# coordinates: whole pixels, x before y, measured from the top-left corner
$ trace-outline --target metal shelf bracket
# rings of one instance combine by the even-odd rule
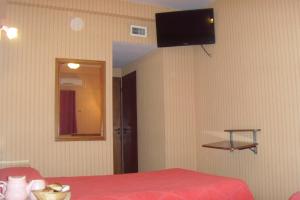
[[[229,132],[230,136],[230,141],[229,139],[232,148],[231,149],[230,151],[233,152],[234,150],[234,145],[233,147],[234,142],[233,135],[235,132],[252,132],[253,144],[257,144],[257,132],[261,131],[261,129],[241,129],[239,130],[225,130],[225,132]],[[248,149],[251,151],[255,154],[259,153],[258,152],[258,150],[257,146],[253,147]]]

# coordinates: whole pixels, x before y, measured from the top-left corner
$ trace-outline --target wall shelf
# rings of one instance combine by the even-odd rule
[[[257,145],[258,147],[257,138],[257,132],[261,131],[261,129],[237,129],[233,130],[225,130],[223,131],[229,133],[230,137],[229,141],[223,141],[214,143],[206,144],[202,145],[202,147],[218,149],[224,150],[228,150],[232,152],[235,150],[241,150],[248,149],[257,154]],[[247,132],[252,132],[253,141],[252,142],[248,142],[234,141],[233,136],[234,133],[244,133]]]

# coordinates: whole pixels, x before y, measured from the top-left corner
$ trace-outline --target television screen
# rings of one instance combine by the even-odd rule
[[[157,39],[158,47],[183,46],[188,45],[194,45],[211,44],[215,43],[214,18],[213,9],[198,9],[200,10],[178,11],[176,12],[158,13],[156,15]]]

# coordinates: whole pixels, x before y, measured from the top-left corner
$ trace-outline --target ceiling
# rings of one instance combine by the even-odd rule
[[[145,56],[147,54],[157,48],[156,45],[149,45],[133,44],[122,42],[114,42],[113,45],[113,67],[116,68],[121,68],[134,61],[141,57]]]
[[[173,8],[179,10],[197,9],[211,7],[211,4],[216,0],[129,0],[129,1],[137,3],[147,4],[156,5],[164,7]]]
[[[114,42],[113,45],[113,66],[116,68],[121,68],[143,56],[157,48],[156,46],[146,45],[132,44],[121,42]],[[198,9],[210,7],[212,7],[212,3],[216,0],[127,0],[129,1],[137,3],[154,5],[159,6],[171,8],[179,10]]]

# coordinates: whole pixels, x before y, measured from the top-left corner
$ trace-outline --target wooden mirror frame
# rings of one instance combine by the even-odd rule
[[[96,61],[90,60],[74,59],[60,58],[56,58],[55,61],[55,141],[86,141],[105,140],[106,138],[106,65],[105,61]],[[88,134],[60,135],[60,72],[59,68],[61,64],[65,64],[68,63],[76,63],[84,65],[84,64],[91,65],[99,65],[103,67],[103,86],[102,105],[103,125],[103,133]]]

